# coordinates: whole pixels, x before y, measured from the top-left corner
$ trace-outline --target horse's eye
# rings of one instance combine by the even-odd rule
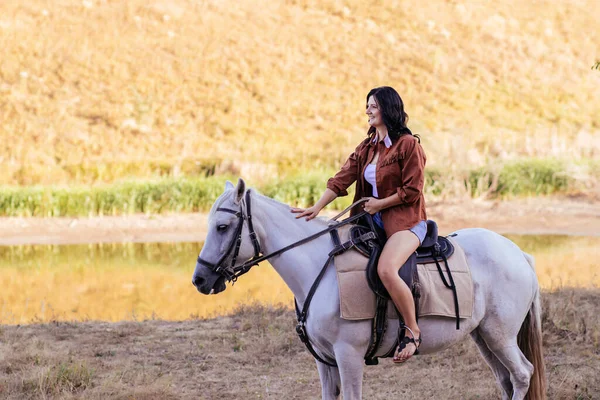
[[[220,224],[222,225],[218,225],[217,228],[218,231],[221,232],[225,231],[228,227],[228,225],[224,224]]]

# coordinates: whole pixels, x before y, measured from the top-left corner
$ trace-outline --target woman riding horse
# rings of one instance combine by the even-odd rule
[[[306,217],[307,221],[315,218],[324,207],[339,196],[347,195],[347,188],[356,181],[356,192],[354,201],[368,197],[368,201],[363,206],[365,211],[373,215],[374,222],[386,231],[387,241],[380,256],[377,271],[394,304],[401,314],[407,328],[405,337],[400,339],[393,360],[397,363],[405,362],[415,353],[421,342],[420,330],[416,322],[414,301],[410,290],[398,273],[399,269],[423,241],[427,230],[425,204],[423,192],[426,157],[418,137],[413,135],[406,125],[408,117],[404,110],[403,101],[394,88],[384,86],[372,89],[368,94],[366,100],[366,112],[370,126],[366,137],[349,157],[339,172],[327,182],[327,188],[318,202],[308,209],[293,208],[291,212],[298,213],[297,218]],[[351,210],[355,215],[358,210]]]

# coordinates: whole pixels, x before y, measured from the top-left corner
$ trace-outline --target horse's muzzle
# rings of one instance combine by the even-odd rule
[[[225,290],[226,286],[224,277],[219,275],[215,276],[206,277],[198,274],[195,274],[192,279],[192,283],[197,289],[201,293],[206,295],[211,294],[216,294],[221,292]]]
[[[205,282],[205,279],[202,277],[198,276],[194,276],[192,282],[195,287],[201,292]]]

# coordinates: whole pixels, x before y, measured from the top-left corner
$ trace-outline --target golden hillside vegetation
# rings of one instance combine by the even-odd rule
[[[599,1],[503,0],[498,2],[319,0],[58,0],[0,1],[0,162],[3,170],[0,183],[52,183],[104,181],[132,174],[142,177],[165,171],[175,175],[214,165],[216,169],[258,178],[307,167],[337,167],[363,136],[367,126],[363,112],[366,92],[377,85],[393,85],[404,99],[413,131],[422,135],[430,166],[481,165],[491,160],[524,156],[586,158],[600,155],[600,72],[591,69],[600,53],[600,41],[594,28],[600,19]]]

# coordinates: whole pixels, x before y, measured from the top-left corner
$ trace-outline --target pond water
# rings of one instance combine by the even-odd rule
[[[265,304],[283,304],[291,308],[294,304],[291,292],[268,263],[263,263],[241,278],[235,285],[219,295],[205,296],[198,293],[191,283],[196,258],[201,248],[202,243],[161,243],[139,244],[121,244],[0,246],[0,324],[12,324],[57,321],[69,321],[104,320],[108,321],[158,319],[177,320],[212,317],[229,313],[241,305],[259,302]],[[544,290],[567,286],[580,287],[600,287],[600,237],[540,236],[522,236],[510,235],[510,239],[514,241],[525,251],[535,256],[539,280]]]

